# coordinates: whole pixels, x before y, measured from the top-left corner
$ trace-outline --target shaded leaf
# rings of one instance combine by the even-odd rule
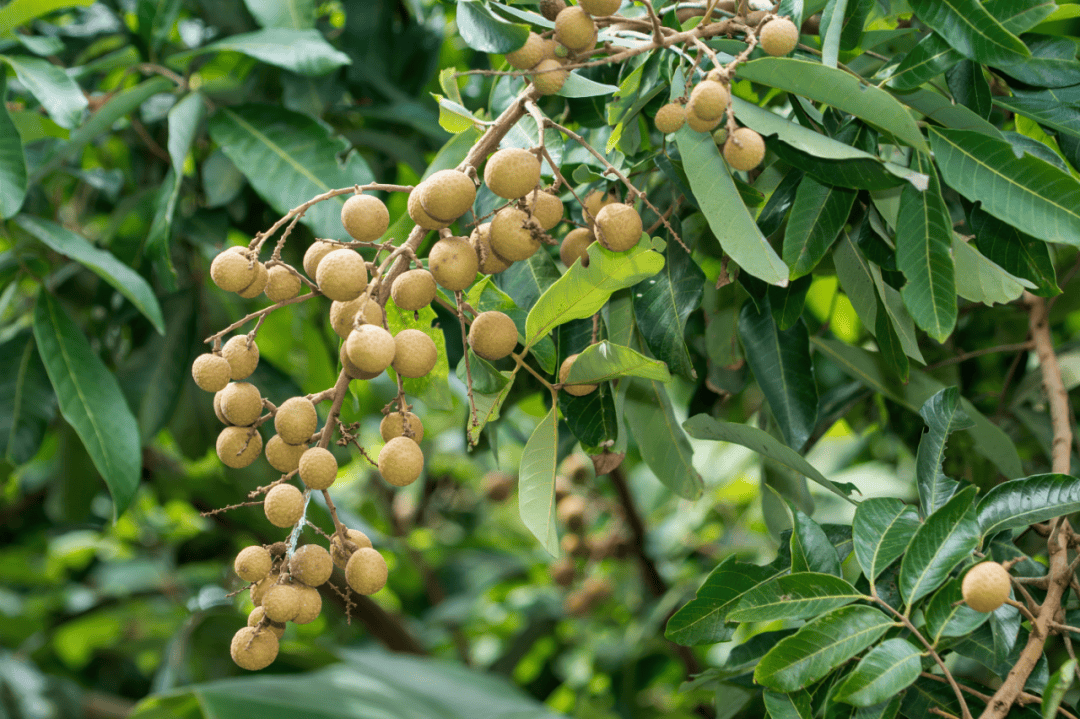
[[[665,638],[687,647],[729,640],[735,628],[725,625],[726,616],[735,606],[743,594],[774,574],[772,570],[765,567],[737,562],[732,556],[718,565],[709,575],[698,591],[695,598],[676,612],[667,623]]]
[[[1057,284],[1055,269],[1046,243],[1038,240],[974,206],[968,216],[969,223],[975,235],[978,248],[985,257],[1011,274],[1037,284],[1033,293],[1047,298],[1062,292]]]
[[[940,75],[963,59],[963,55],[953,50],[943,37],[936,33],[930,33],[919,41],[903,58],[889,80],[889,86],[899,90],[913,89]]]
[[[483,3],[475,0],[459,0],[456,5],[456,23],[461,37],[469,47],[482,52],[502,54],[516,50],[523,46],[529,34],[528,26],[520,24],[510,23],[493,15]]]
[[[649,358],[627,347],[602,340],[582,351],[574,362],[567,379],[568,384],[586,384],[609,381],[619,377],[639,377],[665,382],[672,378],[663,363]]]
[[[57,401],[30,330],[24,330],[0,345],[0,455],[6,461],[18,466],[30,460],[38,450],[48,426],[55,416]]]
[[[785,693],[775,692],[766,690],[763,694],[763,699],[766,710],[770,719],[812,719],[813,714],[812,698],[808,691]]]
[[[1032,53],[1032,57],[1018,63],[996,65],[998,69],[1024,83],[1038,87],[1064,87],[1080,83],[1080,63],[1076,58],[1076,46],[1070,38],[1033,35],[1027,35],[1024,40]]]
[[[77,127],[81,123],[83,111],[88,106],[88,100],[76,82],[67,75],[62,68],[44,59],[21,56],[0,56],[0,60],[8,63],[14,71],[18,80],[39,102],[53,120],[62,127],[70,129]]]
[[[968,557],[979,543],[979,525],[976,519],[974,500],[976,491],[974,487],[969,487],[957,493],[943,506],[928,516],[923,525],[917,529],[902,559],[899,578],[901,595],[909,606],[938,588],[955,566]]]
[[[695,379],[696,375],[684,339],[687,316],[700,306],[706,277],[692,257],[675,242],[666,247],[666,262],[661,272],[635,286],[632,293],[634,313],[643,339],[652,354],[665,363],[670,371],[689,379]]]
[[[307,29],[315,27],[316,9],[316,3],[312,0],[244,0],[245,6],[262,28],[275,27],[297,29]]]
[[[1030,57],[1031,53],[1020,39],[1003,27],[978,0],[911,0],[910,5],[921,20],[938,33],[955,49],[966,57],[987,64],[1018,62]]]
[[[791,279],[795,279],[810,273],[822,259],[845,225],[857,194],[854,190],[824,184],[811,177],[804,177],[798,188],[784,237],[783,260],[791,269]]]
[[[7,219],[17,214],[21,208],[26,196],[28,180],[26,159],[22,139],[7,109],[6,76],[0,73],[0,219]]]
[[[475,445],[479,440],[481,433],[488,423],[498,419],[503,405],[514,383],[515,375],[510,372],[500,372],[506,382],[502,389],[493,394],[483,394],[474,392],[474,401],[477,412],[477,421],[475,425],[470,418],[467,424],[467,436],[471,445]]]
[[[953,241],[953,252],[956,270],[956,290],[958,295],[974,302],[980,302],[990,306],[996,303],[1006,304],[1020,297],[1025,289],[1033,289],[1035,285],[1023,279],[1013,276],[986,258],[973,246],[954,234]]]
[[[316,77],[325,75],[338,68],[352,63],[349,56],[333,47],[317,29],[296,29],[284,27],[273,27],[230,36],[186,53],[175,55],[168,62],[175,66],[183,66],[194,56],[211,52],[226,51],[239,52],[261,62],[302,75]]]
[[[960,483],[944,475],[942,467],[947,440],[952,432],[973,427],[973,423],[960,406],[960,393],[956,386],[946,388],[936,393],[925,402],[919,412],[927,425],[928,431],[921,436],[916,459],[916,475],[922,515],[926,516],[943,506],[955,493]]]
[[[1065,474],[1042,474],[1005,482],[994,487],[978,503],[978,525],[983,537],[1008,529],[1024,527],[1056,517],[1080,511],[1080,479]]]
[[[793,525],[790,542],[792,572],[818,572],[841,577],[840,559],[834,546],[819,524],[796,507],[791,506]]]
[[[568,427],[585,449],[600,448],[605,441],[617,439],[618,425],[615,406],[610,385],[603,384],[598,389],[584,396],[573,396],[566,392],[560,392],[558,399],[559,409]]]
[[[935,645],[941,638],[948,637],[964,636],[971,633],[990,618],[990,614],[976,611],[967,606],[963,601],[960,579],[952,579],[932,596],[923,609],[926,626],[926,636]]]
[[[693,465],[693,450],[685,433],[677,421],[671,401],[663,385],[655,380],[635,379],[629,381],[629,388],[625,397],[624,416],[644,461],[662,483],[680,497],[693,500],[701,496],[704,484],[702,478]]]
[[[1041,707],[1043,719],[1055,719],[1065,695],[1070,689],[1076,678],[1077,659],[1069,659],[1051,676],[1047,683],[1046,690],[1043,695]]]
[[[895,498],[869,498],[860,503],[856,509],[853,521],[854,552],[865,576],[872,582],[890,565],[903,554],[920,523],[916,509]]]
[[[921,672],[921,658],[919,650],[904,638],[890,639],[875,647],[864,656],[855,668],[836,689],[833,699],[861,707],[868,707],[883,703],[915,682]]]
[[[990,85],[983,73],[982,67],[971,60],[962,60],[947,71],[946,76],[949,89],[956,101],[965,106],[981,117],[988,118],[992,108],[992,101]]]

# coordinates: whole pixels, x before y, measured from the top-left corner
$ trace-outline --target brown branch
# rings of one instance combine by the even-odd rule
[[[659,598],[667,592],[669,586],[660,574],[655,564],[645,551],[646,533],[644,522],[637,508],[621,467],[617,467],[607,474],[618,496],[624,517],[632,535],[631,548],[640,566],[644,582],[650,593],[655,597]]]

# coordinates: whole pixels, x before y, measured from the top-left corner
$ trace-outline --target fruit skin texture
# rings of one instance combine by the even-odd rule
[[[641,239],[643,228],[642,221],[639,214],[633,207],[619,203],[608,205],[601,209],[596,218],[595,234],[601,245],[612,251],[620,252],[628,250],[637,245]]]
[[[437,283],[446,289],[452,291],[465,290],[475,280],[479,265],[478,257],[466,238],[462,237],[449,237],[438,241],[430,250],[428,259],[430,271]]]
[[[999,563],[991,561],[987,561],[976,565],[964,576],[961,587],[963,596],[967,605],[976,611],[986,613],[992,612],[998,608],[1009,598],[1011,585],[1008,571]]]
[[[597,389],[598,385],[594,384],[587,384],[565,385],[561,389],[574,396],[583,396],[589,394]],[[566,358],[560,366],[559,375],[560,382],[565,383],[568,377],[574,362],[579,355],[573,354]]]
[[[354,240],[362,242],[371,242],[379,239],[389,226],[389,214],[385,205],[377,198],[371,195],[355,194],[346,200],[341,210],[341,219],[343,227]]]
[[[560,246],[560,260],[568,267],[572,266],[576,260],[580,259],[583,266],[588,266],[587,248],[597,239],[591,230],[584,228],[574,228],[564,237]]]
[[[286,443],[294,445],[306,444],[317,429],[318,417],[314,404],[309,400],[303,397],[292,397],[285,401],[277,410],[274,422],[277,433]]]
[[[352,553],[352,552],[340,539],[339,535],[336,533],[331,536],[330,545],[330,553],[334,564],[344,570]],[[353,529],[346,529],[348,540],[357,546],[357,549],[372,547],[371,541],[363,532]]]
[[[424,461],[423,454],[418,444],[414,440],[401,436],[389,440],[380,451],[377,462],[380,473],[389,484],[399,487],[407,486],[416,480],[422,472]]]
[[[257,272],[246,253],[235,252],[230,248],[218,254],[211,263],[210,272],[212,281],[221,289],[227,292],[238,292],[248,286],[256,277]]]
[[[617,202],[617,200],[612,194],[598,190],[595,190],[585,197],[583,204],[583,218],[591,229],[600,210],[605,206]]]
[[[263,598],[270,587],[275,585],[280,575],[277,571],[253,585],[250,590],[250,596],[253,603],[257,608],[261,605]]]
[[[533,233],[527,225],[529,218],[527,213],[513,206],[500,209],[492,219],[490,230],[490,240],[491,248],[500,259],[510,262],[521,261],[528,259],[540,248],[540,242],[534,238]]]
[[[264,595],[262,603],[266,617],[275,622],[287,622],[294,618],[299,610],[299,598],[298,593],[292,585],[286,584],[276,584],[268,589]]]
[[[471,209],[476,197],[476,187],[468,176],[458,170],[442,170],[434,173],[422,182],[417,188],[421,205],[425,213],[434,220],[441,222],[452,222]]]
[[[222,348],[222,355],[228,362],[231,367],[231,380],[243,380],[250,376],[257,367],[260,355],[257,343],[253,340],[249,344],[246,335],[238,335],[229,339]]]
[[[686,111],[684,107],[677,103],[668,103],[660,108],[657,112],[654,118],[654,123],[657,130],[664,134],[668,134],[676,132],[685,124],[686,116]]]
[[[419,378],[427,375],[434,367],[438,359],[438,351],[434,341],[422,331],[417,329],[407,329],[398,333],[395,337],[396,351],[392,366],[397,373],[406,378]]]
[[[760,29],[759,42],[763,50],[771,56],[782,56],[787,55],[795,49],[799,40],[799,30],[791,20],[785,17],[772,19]]]
[[[306,487],[313,490],[325,490],[334,484],[338,470],[338,463],[330,451],[321,447],[314,447],[305,451],[301,457],[298,464],[299,474]]]
[[[557,503],[556,511],[558,520],[572,531],[580,531],[584,524],[584,518],[586,507],[584,499],[577,495],[571,495],[564,498]]]
[[[396,346],[393,336],[385,329],[379,326],[368,324],[364,324],[352,331],[346,340],[345,347],[349,358],[356,367],[366,373],[381,373],[392,363],[396,350]]]
[[[268,463],[276,470],[283,473],[291,472],[298,469],[300,458],[307,449],[306,444],[294,445],[287,443],[278,435],[274,435],[266,444],[265,452]]]
[[[300,625],[309,623],[315,620],[321,612],[322,604],[321,596],[318,591],[313,587],[301,585],[297,585],[296,588],[299,595],[299,610],[296,616],[292,620],[293,623]]]
[[[484,223],[475,227],[468,240],[476,252],[479,260],[479,271],[488,275],[500,273],[509,268],[512,263],[504,260],[495,253],[490,244],[490,223]]]
[[[241,297],[247,299],[251,299],[262,293],[267,285],[269,280],[269,274],[264,264],[260,263],[256,263],[255,267],[256,271],[256,275],[250,284],[236,293]]]
[[[717,120],[722,117],[730,101],[729,93],[723,85],[717,82],[706,80],[693,87],[687,107],[687,113],[695,115],[700,119],[706,121]]]
[[[704,120],[693,113],[688,111],[686,115],[686,125],[696,132],[710,132],[720,124],[722,118],[718,118],[711,120]]]
[[[553,95],[559,92],[569,76],[569,72],[562,68],[562,63],[552,58],[543,60],[534,68],[531,77],[533,83],[541,95]]]
[[[475,354],[489,361],[495,361],[508,356],[517,345],[518,339],[517,327],[511,318],[504,313],[497,311],[487,311],[476,316],[470,328],[468,335],[469,344]]]
[[[320,290],[328,299],[345,302],[355,300],[367,286],[368,278],[366,265],[362,256],[350,249],[338,249],[326,255],[318,265],[316,280]]]
[[[279,528],[293,527],[303,514],[304,506],[303,494],[292,484],[280,484],[269,490],[264,499],[264,512],[268,520]]]
[[[268,270],[268,282],[263,291],[267,298],[274,302],[279,302],[293,298],[298,295],[302,285],[300,278],[287,268],[281,265],[276,265]]]
[[[541,37],[535,33],[530,32],[525,44],[519,49],[506,54],[506,61],[514,68],[520,70],[526,70],[530,69],[540,62],[543,58],[543,41]]]
[[[321,261],[327,254],[340,248],[340,246],[332,243],[320,240],[313,243],[307,248],[302,262],[305,274],[311,279],[315,281],[317,274],[317,268]]]
[[[254,671],[263,669],[271,664],[276,658],[279,649],[277,637],[271,631],[254,627],[244,627],[237,631],[230,644],[230,654],[234,662],[241,668]]]
[[[257,430],[245,427],[229,427],[223,429],[216,440],[216,451],[219,458],[226,466],[238,469],[250,466],[261,454],[263,446],[263,441]]]
[[[222,392],[220,402],[222,412],[232,425],[240,427],[246,427],[252,425],[259,417],[263,406],[260,392],[254,385],[244,382],[235,382],[229,384]]]
[[[412,269],[401,274],[394,281],[391,288],[391,292],[395,305],[404,310],[411,311],[419,310],[431,304],[435,297],[437,292],[435,279],[429,271],[422,269]]]
[[[559,13],[567,6],[564,0],[540,0],[540,9],[543,16],[550,21],[554,21]]]
[[[272,559],[268,551],[263,546],[248,546],[240,551],[234,561],[234,570],[241,579],[248,582],[258,582],[268,575],[272,567]]]
[[[346,344],[343,343],[339,350],[339,359],[345,372],[350,379],[355,379],[368,380],[378,376],[382,372],[366,372],[358,368],[348,357]]]
[[[346,565],[345,572],[347,582],[352,589],[362,595],[370,595],[376,593],[385,586],[388,576],[388,569],[385,561],[378,551],[368,546],[357,550],[349,559]]]
[[[283,623],[275,623],[265,618],[265,610],[260,606],[254,608],[248,617],[247,624],[248,627],[258,627],[261,623],[263,631],[270,631],[279,639],[284,635],[285,627]]]
[[[725,159],[733,169],[747,171],[757,167],[763,159],[765,154],[765,143],[761,136],[755,131],[749,128],[741,127],[734,131],[724,144],[723,153]]]
[[[618,11],[621,5],[621,0],[579,0],[579,4],[582,9],[589,14],[595,17],[604,17],[609,16]]]
[[[535,154],[521,148],[505,148],[495,152],[488,160],[484,170],[484,182],[493,193],[505,199],[515,199],[523,197],[531,191],[540,182],[541,165]]]
[[[192,376],[197,386],[204,391],[217,392],[223,389],[230,382],[232,369],[228,361],[223,356],[205,353],[196,358],[192,366]]]
[[[573,52],[580,52],[595,46],[597,38],[597,32],[595,24],[591,17],[580,7],[572,6],[561,11],[555,21],[555,39]]]
[[[553,193],[546,191],[530,192],[523,197],[526,209],[531,212],[533,218],[545,231],[549,231],[561,222],[565,211],[562,201]]]
[[[366,323],[382,325],[384,314],[382,309],[376,301],[365,295],[361,296],[349,302],[332,302],[329,314],[331,325],[337,335],[342,339],[346,339],[352,330],[358,314],[362,311],[362,315]]]
[[[424,436],[424,429],[421,421],[418,416],[411,412],[406,412],[403,420],[401,412],[392,412],[384,417],[380,424],[380,434],[385,442],[389,442],[392,438],[405,436],[404,429],[406,421],[412,432],[412,440],[418,443],[422,441]]]
[[[415,188],[410,194],[407,203],[407,211],[411,219],[419,226],[427,230],[438,230],[449,226],[453,221],[441,222],[429,216],[425,211],[421,203],[419,188]]]
[[[515,482],[515,476],[505,472],[493,471],[484,475],[481,481],[481,489],[484,494],[489,500],[499,502],[506,500],[512,493]]]
[[[333,563],[329,552],[320,545],[308,544],[298,548],[290,560],[289,567],[291,576],[309,587],[316,587],[325,583],[331,576],[333,569]]]

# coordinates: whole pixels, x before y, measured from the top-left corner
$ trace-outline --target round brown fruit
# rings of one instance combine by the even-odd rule
[[[787,55],[793,51],[799,42],[799,30],[791,20],[785,17],[780,17],[767,22],[759,31],[759,42],[763,50],[768,54],[774,56],[782,56]]]
[[[232,382],[221,392],[220,406],[223,414],[230,424],[240,427],[249,427],[259,419],[263,405],[262,397],[257,387],[247,382]]]
[[[231,424],[222,412],[220,402],[222,391],[215,392],[213,403],[213,407],[215,414],[220,422],[226,425],[231,425]]]
[[[341,246],[330,242],[319,240],[309,245],[306,251],[302,262],[305,274],[311,279],[315,280],[317,276],[317,268],[323,258],[331,252],[341,248]]]
[[[250,587],[250,596],[253,604],[257,607],[261,606],[264,595],[268,591],[270,587],[276,585],[281,572],[275,571]]]
[[[478,314],[473,321],[468,334],[469,345],[477,356],[490,361],[496,361],[509,356],[518,343],[518,331],[514,322],[507,314],[497,311],[488,311]]]
[[[402,412],[393,412],[385,415],[380,424],[380,434],[385,442],[389,442],[393,438],[405,436],[404,428],[407,422],[411,432],[411,439],[418,443],[422,441],[424,436],[424,429],[420,418],[413,413],[407,411],[403,420]]]
[[[307,444],[318,427],[318,417],[314,404],[308,399],[304,397],[293,397],[288,399],[277,408],[274,423],[276,432],[286,442],[293,445]]]
[[[601,245],[612,251],[621,252],[631,249],[640,242],[643,231],[643,227],[641,218],[637,211],[630,205],[618,203],[608,205],[601,209],[596,218],[595,234]]]
[[[484,171],[484,182],[493,193],[505,199],[515,199],[523,197],[535,188],[540,181],[541,165],[536,155],[522,148],[505,148],[497,151],[488,159]]]
[[[346,200],[341,210],[341,220],[344,228],[353,239],[360,242],[372,242],[379,239],[386,231],[389,225],[389,213],[382,201],[372,195],[354,194]]]
[[[987,561],[978,564],[971,568],[963,579],[961,587],[963,597],[966,604],[976,611],[986,613],[993,612],[1003,604],[1009,598],[1011,587],[1009,572],[999,563],[992,561]]]
[[[576,570],[573,560],[568,557],[563,557],[553,562],[549,567],[549,572],[552,579],[558,586],[567,587],[571,585],[576,575]]]
[[[538,192],[530,192],[524,197],[525,207],[531,214],[534,220],[540,225],[543,230],[548,231],[552,229],[562,221],[564,214],[564,207],[562,201],[549,188]]]
[[[239,552],[234,561],[234,570],[239,577],[245,581],[251,583],[257,582],[265,578],[269,573],[272,567],[272,559],[268,551],[262,546],[253,545],[246,547]]]
[[[342,569],[346,568],[348,560],[351,556],[354,550],[349,549],[341,540],[340,536],[336,533],[331,536],[330,545],[330,554],[335,565]],[[357,549],[364,548],[371,548],[372,544],[368,536],[359,530],[351,529],[346,528],[346,533],[349,541],[355,544]]]
[[[237,469],[248,467],[258,458],[262,451],[263,443],[261,436],[256,429],[245,427],[230,427],[223,428],[216,441],[216,451],[219,458],[226,466]]]
[[[452,222],[471,209],[476,197],[476,188],[472,180],[462,172],[453,169],[435,172],[421,183],[417,188],[421,204],[428,216],[439,222]]]
[[[321,611],[322,605],[321,595],[314,587],[299,585],[296,588],[300,597],[300,607],[298,612],[292,621],[296,624],[301,625],[310,623],[318,617]]]
[[[197,386],[204,391],[217,392],[227,386],[231,377],[231,364],[222,356],[209,353],[204,353],[197,357],[192,366],[192,376]]]
[[[564,383],[563,390],[574,396],[583,396],[589,394],[598,388],[598,384],[565,384],[570,373],[571,368],[579,355],[573,354],[566,358],[560,366],[559,375],[560,382]]]
[[[265,615],[269,620],[282,623],[292,620],[299,610],[299,594],[294,586],[290,584],[275,584],[267,589],[263,597],[262,606],[265,611]]]
[[[449,237],[440,240],[431,248],[428,258],[428,268],[438,284],[448,290],[452,291],[465,290],[475,280],[479,265],[478,257],[466,238],[462,237]]]
[[[569,529],[574,532],[578,532],[584,527],[584,519],[586,508],[585,502],[583,498],[577,495],[570,495],[557,502],[556,512],[558,520]]]
[[[581,7],[571,6],[561,11],[555,19],[555,39],[570,50],[574,52],[581,52],[595,46],[597,38],[597,29],[594,21]]]
[[[729,93],[725,87],[720,83],[705,79],[693,88],[687,107],[687,112],[696,116],[700,119],[705,121],[718,120],[722,117],[730,101]]]
[[[261,624],[263,631],[270,631],[280,640],[284,633],[286,626],[282,623],[275,623],[265,618],[265,611],[263,607],[257,605],[249,614],[247,621],[247,627],[257,627]]]
[[[763,160],[765,153],[765,143],[761,136],[754,130],[744,127],[740,127],[732,133],[724,144],[723,153],[724,158],[733,169],[743,171],[748,171],[758,166]]]
[[[363,547],[354,552],[347,562],[345,570],[347,583],[353,590],[362,595],[373,595],[385,586],[388,576],[388,569],[385,561],[378,551],[369,547]]]
[[[499,210],[492,219],[490,230],[490,242],[492,250],[503,260],[509,262],[522,261],[531,257],[539,248],[541,243],[533,236],[533,232],[527,224],[529,217],[527,213],[515,207],[510,206]]]
[[[334,484],[338,471],[338,464],[336,458],[329,450],[321,447],[314,447],[305,451],[300,458],[298,465],[299,475],[307,488],[313,490],[325,490]]]
[[[720,124],[722,118],[718,118],[711,120],[704,120],[689,110],[686,114],[686,125],[696,132],[710,132]]]
[[[252,299],[262,293],[268,284],[269,280],[269,272],[263,263],[256,263],[255,267],[256,271],[256,275],[250,284],[236,294],[245,299]]]
[[[368,277],[366,264],[362,256],[350,249],[338,249],[326,255],[317,266],[317,283],[321,292],[329,299],[344,302],[355,300],[367,286]]]
[[[421,204],[419,188],[415,188],[410,194],[407,203],[407,211],[411,219],[420,227],[427,230],[437,230],[447,228],[453,221],[441,222],[429,216],[424,210]]]
[[[342,343],[339,352],[339,359],[346,374],[350,379],[370,380],[382,374],[381,372],[366,372],[355,366],[347,354],[347,347],[346,343]]]
[[[294,526],[304,513],[304,500],[303,495],[298,488],[290,484],[279,484],[270,489],[265,496],[263,504],[265,514],[268,520],[277,527],[284,528]]]
[[[484,223],[475,227],[471,234],[469,240],[477,254],[479,261],[479,271],[487,275],[497,274],[506,270],[512,263],[501,259],[490,246],[490,223]]]
[[[559,13],[567,6],[564,0],[540,0],[540,7],[541,13],[548,21],[554,21]]]
[[[408,311],[417,311],[431,304],[437,293],[436,283],[432,274],[424,269],[412,269],[401,274],[393,282],[391,288],[391,295],[395,304],[401,309]]]
[[[333,564],[330,554],[324,547],[313,544],[308,544],[297,548],[289,562],[289,569],[291,576],[309,587],[316,587],[325,583],[331,576],[333,569]]]
[[[599,212],[604,206],[618,202],[617,198],[611,193],[596,190],[588,194],[583,202],[583,218],[591,229]]]
[[[265,452],[268,463],[276,470],[283,473],[289,473],[298,469],[300,458],[307,449],[307,444],[294,445],[286,443],[279,435],[274,435],[266,444]]]
[[[257,271],[246,251],[240,252],[233,251],[234,248],[229,248],[218,254],[211,263],[210,272],[212,281],[221,289],[228,292],[238,292],[249,286],[256,277]]]
[[[589,259],[587,249],[596,239],[592,231],[585,228],[574,228],[564,237],[560,246],[560,259],[568,268],[580,259],[582,266],[588,266]]]
[[[557,59],[549,58],[543,60],[533,69],[531,77],[533,84],[541,95],[555,95],[561,90],[569,75],[569,71],[563,69],[562,64]]]
[[[595,17],[604,17],[609,16],[617,12],[621,6],[621,0],[580,0],[579,4],[586,12]]]
[[[371,324],[365,324],[359,326],[350,333],[345,343],[346,352],[351,362],[361,371],[367,373],[381,373],[392,363],[396,351],[396,347],[393,336],[383,327]]]
[[[438,359],[438,352],[435,342],[423,331],[416,329],[405,329],[398,333],[395,338],[396,351],[392,366],[397,373],[405,378],[422,378],[432,371]]]
[[[399,487],[407,486],[416,480],[422,472],[424,461],[423,454],[417,442],[406,437],[402,436],[393,438],[386,443],[380,451],[377,461],[379,471],[382,476],[389,484]]]
[[[678,103],[668,103],[661,107],[657,112],[654,118],[655,127],[663,134],[669,134],[678,131],[685,124],[686,118],[686,110],[684,106]]]
[[[544,51],[542,38],[534,32],[530,32],[528,37],[522,47],[506,54],[506,60],[512,67],[518,70],[527,70],[532,68],[542,60]]]
[[[250,376],[257,367],[260,355],[257,343],[253,340],[249,341],[246,335],[238,335],[229,339],[223,346],[221,351],[222,355],[230,365],[231,371],[230,379],[235,380],[243,380]]]
[[[254,671],[263,669],[271,664],[276,658],[279,648],[277,636],[270,630],[256,627],[244,627],[237,631],[231,642],[230,653],[234,662],[241,668]]]
[[[289,268],[282,265],[276,265],[268,270],[268,282],[263,291],[267,298],[273,302],[280,302],[294,298],[299,294],[302,284],[300,277]]]
[[[481,482],[481,489],[484,494],[489,500],[497,502],[504,501],[509,498],[512,493],[515,481],[514,476],[506,472],[492,471],[484,475]]]
[[[329,314],[330,321],[333,329],[340,338],[345,339],[353,329],[357,319],[357,315],[362,313],[364,322],[376,325],[382,325],[384,316],[383,310],[376,301],[366,294],[362,294],[361,296],[349,302],[332,302]]]

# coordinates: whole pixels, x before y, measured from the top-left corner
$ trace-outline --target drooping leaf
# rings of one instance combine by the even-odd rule
[[[696,375],[684,340],[686,319],[700,304],[706,277],[692,257],[676,243],[670,243],[666,249],[666,261],[663,270],[635,287],[632,295],[634,312],[644,341],[652,354],[667,365],[670,371],[689,379],[695,379]]]
[[[984,64],[1020,62],[1032,55],[1023,42],[998,22],[978,0],[911,0],[910,5],[920,19],[941,36],[956,50],[966,57]]]
[[[559,556],[559,544],[555,521],[555,477],[557,466],[558,434],[558,409],[554,407],[540,420],[524,448],[519,466],[519,512],[524,524],[540,542],[546,551],[553,556]]]
[[[21,56],[0,56],[0,61],[6,62],[14,71],[18,80],[40,103],[54,121],[62,127],[72,129],[78,126],[82,120],[83,110],[88,106],[88,100],[76,82],[69,77],[62,68],[44,59]]]
[[[1002,483],[988,491],[978,504],[978,524],[982,536],[987,536],[1008,529],[1027,526],[1080,510],[1080,479],[1065,474],[1041,474]]]
[[[899,90],[913,89],[942,74],[963,59],[963,55],[952,49],[942,36],[936,33],[930,33],[916,44],[903,58],[889,80],[889,86]]]
[[[679,497],[692,500],[700,497],[704,486],[703,480],[693,465],[693,450],[682,427],[678,424],[671,401],[663,384],[655,380],[635,379],[629,381],[629,387],[625,395],[624,416],[644,461],[658,478]]]
[[[320,77],[352,62],[349,56],[333,47],[317,29],[295,29],[284,27],[269,27],[247,33],[232,35],[194,50],[171,57],[168,63],[181,68],[196,56],[211,52],[228,51],[239,52],[261,62],[305,76]]]
[[[19,465],[29,461],[38,450],[49,424],[55,416],[57,401],[44,366],[30,331],[24,330],[0,345],[0,455],[8,462]]]
[[[819,524],[792,504],[791,509],[793,525],[790,542],[792,572],[817,572],[841,577],[840,559],[834,546]]]
[[[890,565],[903,554],[920,523],[916,509],[895,498],[869,498],[860,503],[856,509],[853,521],[853,535],[855,555],[865,576],[872,582]]]
[[[477,417],[475,425],[470,417],[467,423],[467,436],[471,445],[475,445],[479,440],[481,433],[487,424],[498,419],[503,405],[514,384],[515,375],[509,372],[501,372],[502,377],[507,380],[501,390],[492,394],[483,394],[474,392],[474,400]]]
[[[968,216],[969,223],[975,235],[978,248],[985,257],[1011,274],[1025,279],[1038,285],[1032,292],[1037,295],[1047,297],[1059,295],[1061,291],[1057,284],[1055,269],[1046,243],[1038,240],[974,206]]]
[[[7,109],[6,76],[0,73],[0,219],[7,219],[17,214],[21,208],[25,199],[28,184],[26,159],[22,139]]]
[[[923,609],[926,626],[926,637],[935,644],[943,637],[964,636],[971,633],[989,619],[989,614],[973,610],[964,603],[959,579],[954,579],[947,583],[931,597]]]
[[[811,177],[805,177],[799,186],[784,237],[783,260],[791,269],[791,279],[795,279],[810,273],[826,253],[845,225],[857,194],[854,190],[824,184]]]
[[[779,330],[786,331],[790,329],[800,321],[805,305],[805,299],[812,283],[812,276],[805,275],[793,281],[786,287],[770,285],[767,293],[772,314]]]
[[[1051,676],[1047,683],[1041,706],[1043,719],[1054,719],[1058,715],[1061,703],[1074,682],[1076,677],[1077,659],[1069,659]]]
[[[1080,64],[1077,60],[1075,46],[1070,38],[1030,35],[1024,39],[1033,56],[1016,64],[999,64],[996,68],[1026,84],[1038,87],[1065,87],[1080,83]]]
[[[516,50],[523,46],[530,32],[527,25],[510,23],[493,15],[484,3],[473,0],[459,0],[456,5],[456,21],[461,37],[469,47],[482,52],[502,54]]]
[[[910,363],[904,349],[903,342],[898,333],[895,325],[879,296],[876,300],[877,305],[875,335],[879,351],[886,364],[902,382],[906,383],[909,379]]]
[[[930,514],[942,506],[956,493],[959,483],[945,475],[942,467],[947,440],[951,432],[972,428],[974,424],[959,405],[960,393],[956,386],[941,390],[926,401],[919,412],[927,425],[928,431],[922,435],[917,452],[916,467],[917,484],[920,498],[921,513],[925,516]]]
[[[938,588],[955,566],[968,557],[979,542],[979,525],[976,519],[974,499],[975,487],[969,487],[957,493],[940,508],[928,516],[922,526],[917,529],[903,556],[899,577],[901,594],[909,606]]]
[[[714,643],[730,639],[734,632],[734,626],[725,625],[726,618],[744,593],[768,579],[775,572],[765,567],[737,562],[731,557],[721,563],[713,570],[699,589],[695,598],[676,612],[667,623],[665,637],[671,641],[686,646]]]
[[[108,370],[77,325],[73,322],[57,299],[46,292],[40,292],[34,312],[34,334],[38,349],[57,397],[61,414],[75,430],[108,487],[113,498],[114,520],[123,513],[134,496],[140,480],[142,459],[138,425],[126,402],[115,376]]]
[[[990,85],[983,73],[982,66],[970,60],[962,60],[948,70],[946,76],[949,89],[956,101],[972,110],[976,114],[985,118],[989,117],[992,107],[992,101]]]
[[[921,670],[920,650],[905,639],[890,639],[875,647],[864,656],[855,668],[836,689],[833,699],[860,707],[870,707],[884,702],[905,689],[918,678]]]
[[[663,363],[649,358],[627,347],[602,340],[583,350],[574,362],[567,378],[568,383],[586,384],[609,381],[618,377],[639,377],[665,382],[672,378]]]
[[[573,98],[593,97],[612,94],[618,90],[617,86],[594,81],[576,72],[571,72],[558,92],[558,96]]]
[[[603,384],[594,391],[584,396],[573,396],[566,392],[560,392],[558,400],[560,411],[568,427],[581,444],[588,449],[600,448],[604,442],[617,439],[618,431],[618,421],[611,385]]]
[[[847,582],[835,575],[815,572],[799,572],[777,576],[756,586],[744,593],[727,615],[727,620],[735,622],[766,621],[785,619],[809,619],[865,597]]]
[[[244,0],[246,7],[261,27],[266,28],[275,27],[297,29],[309,29],[315,26],[316,13],[317,9],[314,0]]]

